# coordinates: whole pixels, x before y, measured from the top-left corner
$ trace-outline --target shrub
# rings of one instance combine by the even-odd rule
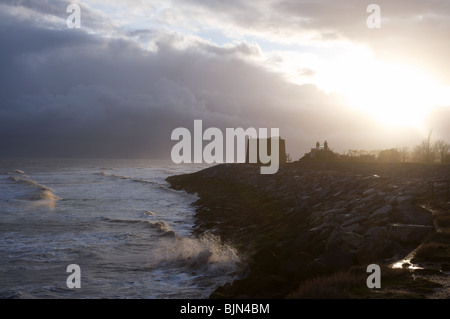
[[[314,278],[305,282],[295,291],[288,296],[288,298],[297,299],[343,299],[352,297],[349,291],[351,287],[357,287],[365,285],[367,276],[363,275],[359,275],[349,272],[338,272],[331,275]]]

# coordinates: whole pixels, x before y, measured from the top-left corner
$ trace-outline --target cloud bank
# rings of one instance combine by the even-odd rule
[[[127,28],[125,22],[113,19],[94,5],[107,4],[96,0],[91,6],[83,5],[83,28],[75,30],[65,27],[67,2],[2,1],[0,13],[0,69],[0,156],[144,157],[169,158],[173,143],[170,139],[171,131],[178,127],[192,128],[194,119],[202,119],[205,127],[277,127],[287,142],[288,151],[297,159],[319,140],[328,139],[335,150],[341,152],[351,148],[389,148],[417,141],[421,132],[409,132],[409,141],[403,132],[387,131],[362,112],[347,106],[344,99],[336,94],[327,94],[312,84],[297,85],[289,82],[284,75],[267,66],[267,59],[257,43],[241,39],[222,45],[196,35],[169,29],[165,26],[179,24],[186,29],[204,27],[214,23],[225,31],[267,36],[268,41],[293,38],[296,34],[318,38],[347,39],[364,42],[364,32],[353,26],[368,16],[350,15],[344,19],[344,13],[365,8],[361,1],[348,1],[333,12],[330,8],[336,5],[330,1],[262,1],[257,4],[240,1],[191,1],[176,2],[160,14],[161,24],[145,28]],[[431,114],[430,119],[444,135],[449,133],[442,116],[448,116],[448,109],[441,109],[437,121]],[[427,21],[437,40],[446,33],[443,26],[433,26],[433,21],[449,22],[430,14],[433,18]],[[423,9],[417,1],[409,2],[405,22]],[[370,43],[380,55],[387,40],[381,35]],[[429,49],[422,53],[437,58],[445,53]],[[414,48],[417,44],[405,36],[404,45]],[[441,3],[440,14],[446,14],[448,6]],[[303,68],[306,75],[314,74],[314,70]],[[404,26],[397,33],[402,38]],[[440,44],[432,38],[429,43]],[[418,32],[418,40],[425,36]],[[136,8],[128,6],[129,13]],[[397,10],[393,5],[385,7]]]

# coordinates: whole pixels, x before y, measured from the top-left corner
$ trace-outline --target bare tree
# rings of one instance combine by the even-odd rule
[[[403,148],[398,148],[398,151],[400,155],[400,158],[401,162],[407,162],[410,158],[410,154],[408,150],[408,147],[401,147]]]
[[[437,156],[437,151],[435,145],[433,145],[432,140],[432,131],[430,130],[427,138],[425,139],[417,146],[416,147],[414,151],[414,156],[415,160],[421,162],[426,163],[430,163],[434,162]]]
[[[450,149],[450,145],[443,140],[441,138],[434,143],[434,146],[439,157],[441,163],[445,162],[444,161],[445,156],[446,156]]]

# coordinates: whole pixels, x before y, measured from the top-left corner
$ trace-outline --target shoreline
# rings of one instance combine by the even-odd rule
[[[278,298],[295,297],[295,291],[309,281],[342,272],[357,271],[364,278],[363,287],[368,274],[364,272],[367,265],[375,263],[385,266],[402,259],[434,233],[433,214],[422,206],[431,202],[427,181],[450,179],[449,166],[406,163],[306,162],[300,161],[281,166],[279,172],[273,175],[259,175],[259,166],[252,164],[223,164],[211,167],[195,173],[167,177],[172,188],[198,194],[199,200],[192,204],[196,207],[195,233],[198,237],[205,233],[212,233],[237,249],[247,266],[246,275],[242,278],[218,288],[209,298]],[[371,292],[366,286],[366,290],[351,297],[372,298]]]

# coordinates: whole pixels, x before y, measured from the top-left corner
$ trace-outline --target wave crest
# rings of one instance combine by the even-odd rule
[[[43,200],[50,200],[54,201],[61,200],[61,198],[55,195],[55,191],[51,188],[47,186],[41,184],[25,175],[21,175],[25,177],[14,176],[10,176],[8,179],[11,181],[19,183],[29,188],[30,192],[25,195],[25,199],[38,201]],[[19,173],[22,174],[24,173]]]
[[[102,217],[101,219],[107,222],[114,223],[135,224],[139,224],[144,226],[148,226],[151,228],[155,229],[161,233],[160,235],[163,236],[175,236],[176,234],[171,228],[165,221],[161,220],[155,222],[146,220],[132,219],[128,220],[124,219],[113,219],[106,217]]]
[[[162,263],[164,265],[175,265],[181,267],[186,267],[191,271],[203,271],[212,272],[218,275],[225,276],[233,275],[240,271],[241,267],[241,261],[235,249],[227,244],[221,243],[219,239],[212,235],[208,234],[198,238],[178,238],[174,241],[168,241],[162,244],[148,262],[148,267],[160,267]]]

